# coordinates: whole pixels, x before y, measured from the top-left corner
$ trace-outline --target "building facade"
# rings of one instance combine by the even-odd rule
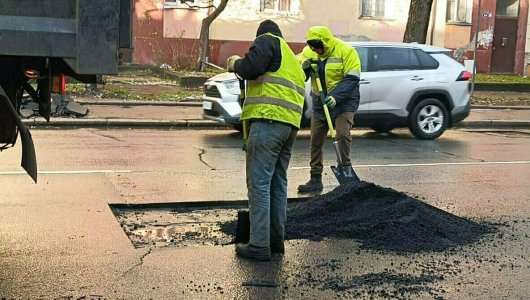
[[[225,9],[210,26],[210,45],[208,61],[224,67],[226,58],[234,54],[243,55],[252,43],[259,23],[266,19],[271,19],[279,25],[285,38],[296,53],[304,47],[307,29],[314,25],[327,25],[336,36],[347,41],[402,41],[407,21],[410,1],[378,0],[337,0],[330,2],[303,0],[229,0]],[[477,72],[489,72],[526,74],[530,56],[527,52],[530,40],[527,36],[528,22],[528,0],[434,0],[426,43],[453,49],[456,59],[468,63],[476,56]],[[193,66],[197,58],[201,21],[219,4],[220,0],[136,0],[133,24],[133,63],[158,65],[166,63],[178,68]],[[479,44],[475,50],[475,38]]]

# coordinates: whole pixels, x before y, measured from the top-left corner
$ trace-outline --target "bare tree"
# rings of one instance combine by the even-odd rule
[[[409,42],[426,43],[426,37],[430,19],[433,0],[411,0],[410,5],[408,19],[404,35],[403,42]]]
[[[209,49],[209,28],[211,24],[220,14],[225,8],[229,0],[221,0],[219,6],[215,8],[213,12],[212,12],[206,17],[202,20],[200,34],[200,39],[199,54],[197,63],[196,68],[197,71],[204,71],[206,67],[205,63],[208,55]]]

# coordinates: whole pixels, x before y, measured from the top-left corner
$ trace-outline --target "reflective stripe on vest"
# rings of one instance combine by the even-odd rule
[[[341,58],[328,58],[326,64],[341,64],[342,66],[343,60],[342,58]],[[352,69],[347,73],[345,74],[348,75],[357,76],[359,79],[361,74],[360,71]]]
[[[360,71],[355,70],[351,70],[351,71],[346,74],[348,75],[352,75],[358,77],[359,79],[361,75]]]
[[[341,58],[328,58],[327,61],[327,63],[338,63],[342,64],[343,63],[343,59]]]
[[[277,84],[296,90],[297,93],[304,97],[305,93],[305,89],[296,85],[292,82],[286,79],[273,76],[271,76],[264,74],[252,82],[261,83],[270,83]]]
[[[293,111],[300,114],[303,112],[303,108],[293,103],[290,103],[282,99],[275,98],[269,97],[252,97],[245,99],[245,104],[267,104],[276,105]]]

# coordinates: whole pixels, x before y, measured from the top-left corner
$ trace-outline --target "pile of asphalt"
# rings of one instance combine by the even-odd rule
[[[489,226],[456,216],[429,205],[404,193],[363,181],[340,186],[325,194],[317,196],[303,202],[290,203],[287,214],[286,239],[298,239],[321,240],[327,238],[336,238],[355,239],[361,242],[361,247],[370,249],[403,252],[442,251],[452,247],[465,245],[477,241],[485,234],[492,230]]]

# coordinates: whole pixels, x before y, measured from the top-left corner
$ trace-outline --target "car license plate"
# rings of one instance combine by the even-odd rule
[[[212,108],[212,102],[206,102],[206,101],[202,103],[202,105],[203,109],[207,110],[211,110]]]

